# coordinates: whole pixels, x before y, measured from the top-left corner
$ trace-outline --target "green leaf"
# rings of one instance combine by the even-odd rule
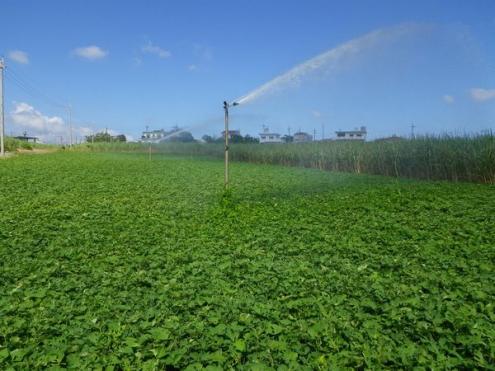
[[[170,334],[171,334],[169,330],[164,328],[154,328],[150,330],[150,332],[154,339],[157,340],[161,341],[162,340],[167,340],[170,338]]]
[[[0,350],[0,362],[1,362],[8,358],[9,356],[9,352],[7,348],[3,348],[5,349]]]
[[[234,343],[234,345],[235,349],[241,352],[244,352],[246,350],[246,346],[245,341],[241,339],[237,339]]]

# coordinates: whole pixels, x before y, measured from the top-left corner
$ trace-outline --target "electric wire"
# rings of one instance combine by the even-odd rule
[[[32,97],[44,100],[47,103],[55,107],[60,108],[67,109],[68,105],[66,104],[60,103],[60,101],[49,96],[40,89],[29,79],[13,69],[11,66],[5,69],[6,73],[5,75],[10,78],[11,81],[15,81],[17,86],[27,93],[31,95]]]

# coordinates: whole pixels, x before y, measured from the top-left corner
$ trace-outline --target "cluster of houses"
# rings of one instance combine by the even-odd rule
[[[331,139],[323,139],[326,140],[333,140],[340,141],[344,140],[349,141],[366,141],[367,131],[365,126],[352,130],[339,130],[335,132],[335,138]],[[167,131],[163,129],[155,130],[148,130],[142,132],[141,141],[148,142],[159,142],[182,130],[176,126],[171,129],[172,130]],[[259,141],[261,144],[270,143],[284,143],[288,137],[270,130],[267,126],[263,125],[262,131],[259,135]],[[291,136],[291,141],[297,143],[310,142],[316,140],[313,135],[302,131],[298,131]],[[229,130],[228,133],[229,139],[237,136],[241,136],[240,130]],[[221,136],[222,138],[226,132],[222,131]]]
[[[353,130],[344,131],[342,130],[336,131],[336,136],[334,140],[352,140],[365,141],[367,133],[366,127],[362,126],[361,128],[357,128]],[[280,133],[271,132],[267,126],[263,126],[263,131],[259,135],[260,143],[280,143],[284,142],[284,140]],[[299,131],[294,133],[292,137],[292,141],[296,143],[309,142],[316,140],[310,133]]]

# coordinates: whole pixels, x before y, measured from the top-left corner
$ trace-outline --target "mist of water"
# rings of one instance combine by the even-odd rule
[[[421,24],[407,23],[392,27],[376,30],[362,36],[349,41],[312,58],[300,64],[283,74],[278,76],[247,94],[235,100],[239,104],[247,104],[267,94],[293,86],[297,86],[302,82],[304,78],[313,73],[317,73],[328,74],[337,71],[347,58],[358,55],[371,49],[380,47],[405,37],[413,35],[427,30],[431,27]]]

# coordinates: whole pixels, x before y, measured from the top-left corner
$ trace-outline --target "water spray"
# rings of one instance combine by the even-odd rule
[[[397,41],[402,38],[420,33],[429,31],[431,27],[425,24],[411,23],[404,23],[396,26],[376,30],[351,40],[307,60],[255,89],[246,95],[242,96],[235,100],[238,104],[245,104],[253,101],[264,95],[275,92],[289,86],[298,86],[303,82],[304,78],[313,73],[324,73],[326,74],[338,72],[341,66],[343,66],[348,58],[356,57],[365,52]]]

